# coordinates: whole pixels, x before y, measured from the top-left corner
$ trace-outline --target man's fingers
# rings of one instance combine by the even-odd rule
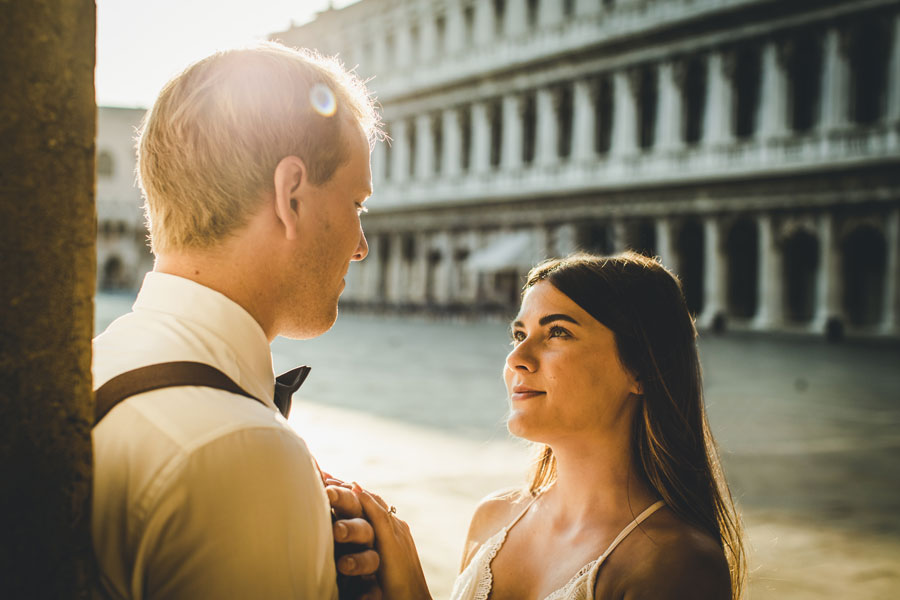
[[[331,485],[326,488],[326,493],[332,508],[338,519],[350,519],[362,516],[362,509],[358,497],[350,489],[340,486]]]
[[[337,561],[337,570],[344,575],[368,575],[373,574],[377,571],[380,564],[380,559],[378,554],[372,550],[367,550],[362,552],[341,556]]]
[[[352,519],[342,519],[338,520],[333,523],[333,536],[335,541],[341,543],[350,543],[363,545],[371,547],[374,543],[374,531],[370,523],[362,518],[356,518]]]

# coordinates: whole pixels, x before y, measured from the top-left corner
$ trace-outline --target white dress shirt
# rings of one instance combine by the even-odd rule
[[[94,466],[92,532],[104,592],[115,598],[146,599],[251,598],[335,600],[337,593],[329,506],[316,466],[303,440],[290,428],[273,403],[274,380],[269,343],[261,327],[242,307],[214,290],[177,276],[153,272],[148,274],[131,312],[117,320],[93,342],[94,389],[113,377],[134,368],[162,362],[188,360],[213,365],[266,405],[236,394],[205,387],[175,387],[132,396],[115,407],[93,431]]]

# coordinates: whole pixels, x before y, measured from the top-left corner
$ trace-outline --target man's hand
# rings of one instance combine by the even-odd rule
[[[333,511],[333,535],[335,543],[335,560],[338,572],[338,583],[341,600],[379,600],[383,597],[375,576],[380,563],[379,556],[372,548],[374,544],[374,529],[362,516],[363,512],[358,498],[344,482],[328,478],[326,482],[326,492]]]

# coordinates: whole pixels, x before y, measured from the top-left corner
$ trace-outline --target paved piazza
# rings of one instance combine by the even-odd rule
[[[710,420],[722,450],[727,473],[743,513],[751,548],[751,589],[753,599],[894,598],[900,581],[900,349],[895,345],[828,344],[810,339],[703,335],[701,345]],[[414,531],[435,598],[446,598],[456,572],[468,520],[478,500],[493,489],[522,483],[529,459],[527,446],[509,437],[504,428],[505,393],[499,376],[509,342],[505,323],[409,320],[344,314],[332,331],[313,341],[276,340],[273,346],[276,371],[303,363],[313,366],[313,373],[296,398],[290,423],[304,436],[323,468],[377,491],[395,505]],[[98,296],[98,329],[131,305],[129,296]]]

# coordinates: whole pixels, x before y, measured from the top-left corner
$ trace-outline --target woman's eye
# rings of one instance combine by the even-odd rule
[[[522,341],[525,337],[524,332],[520,331],[511,331],[511,343],[514,344]]]
[[[552,326],[549,331],[549,337],[562,337],[560,338],[571,337],[568,331],[562,327],[558,326]]]

